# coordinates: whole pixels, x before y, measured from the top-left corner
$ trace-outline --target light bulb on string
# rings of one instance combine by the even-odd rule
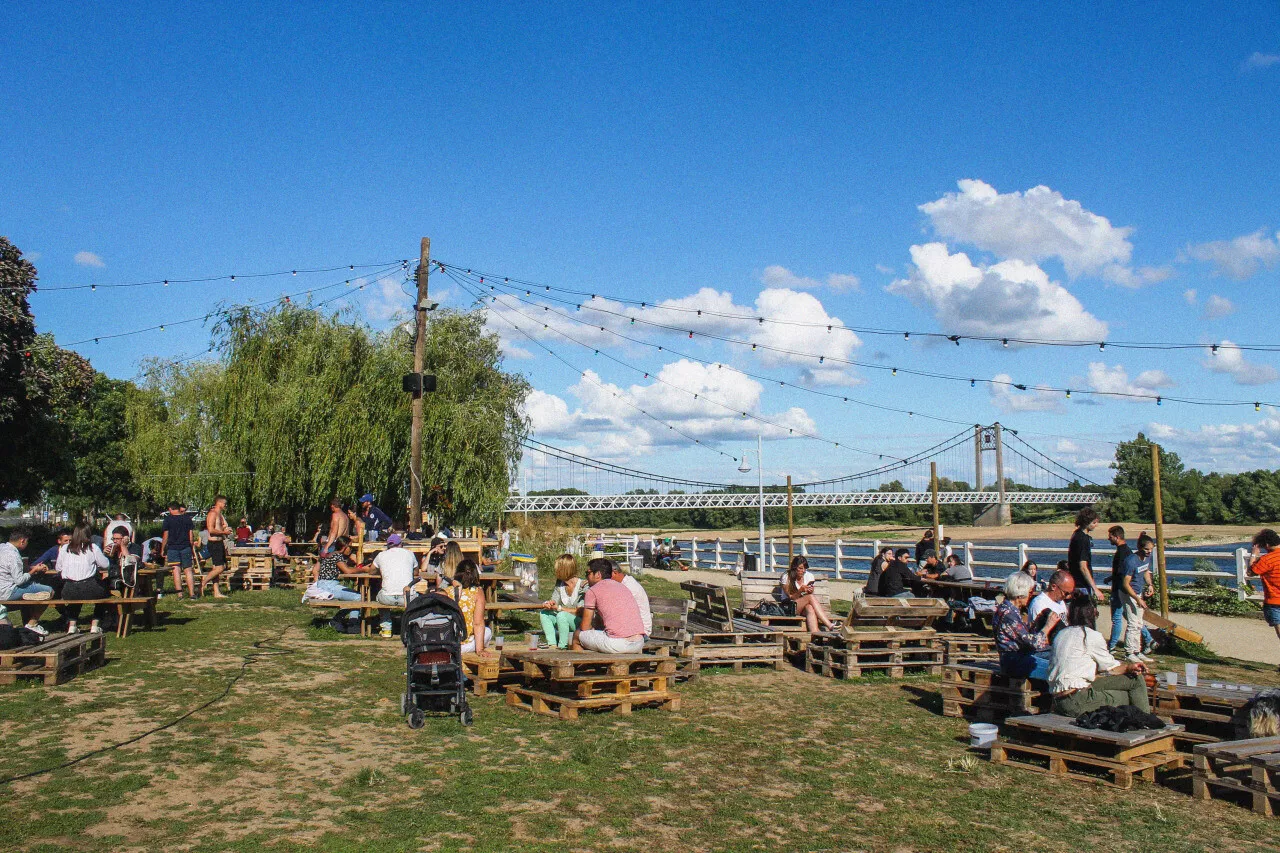
[[[910,337],[910,332],[908,331],[909,332],[904,332],[904,341],[909,341]]]
[[[1067,400],[1071,398],[1071,390],[1067,388],[1065,395]]]
[[[1216,356],[1219,347],[1216,343],[1210,346],[1211,351],[1211,355]]]
[[[971,388],[976,387],[976,382],[973,378],[972,380],[971,378],[970,383]]]
[[[1099,351],[1105,351],[1106,346],[1106,342],[1099,342]]]
[[[1255,412],[1260,412],[1260,404],[1257,402],[1254,403]]]
[[[1162,403],[1162,397],[1157,395],[1156,400],[1156,405],[1161,407]]]
[[[892,376],[896,376],[898,371],[896,367],[892,368],[891,373]]]
[[[1004,348],[1008,348],[1009,343],[1007,338],[1003,338],[1005,339],[1002,339],[1002,345]]]

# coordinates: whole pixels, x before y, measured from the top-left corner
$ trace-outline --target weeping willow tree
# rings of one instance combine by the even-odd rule
[[[411,337],[405,326],[377,334],[363,324],[287,303],[267,312],[236,310],[225,317],[213,331],[216,359],[194,364],[157,364],[129,406],[130,461],[149,496],[159,504],[178,498],[207,505],[217,493],[228,495],[233,512],[296,514],[320,509],[334,495],[349,500],[366,491],[374,493],[385,510],[403,518],[409,483],[410,397],[400,389],[400,377],[411,370]],[[482,319],[476,314],[445,311],[434,314],[428,328],[427,371],[437,374],[437,391],[425,399],[423,492],[436,494],[448,520],[463,523],[492,520],[501,510],[528,426],[521,407],[530,387],[523,377],[502,372],[496,336],[484,334]]]

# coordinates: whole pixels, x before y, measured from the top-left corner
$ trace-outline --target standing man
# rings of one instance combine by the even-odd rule
[[[1096,600],[1097,596],[1097,588],[1092,569],[1092,538],[1089,534],[1098,523],[1098,514],[1089,506],[1078,513],[1075,523],[1075,529],[1070,539],[1068,551],[1068,569],[1074,579],[1077,591],[1085,592]]]
[[[366,536],[369,541],[377,541],[386,537],[392,526],[392,519],[383,511],[374,504],[374,494],[366,493],[360,499],[360,517],[365,526]]]
[[[1264,593],[1263,615],[1268,625],[1272,626],[1280,638],[1280,536],[1273,529],[1263,529],[1253,538],[1251,555],[1248,559],[1249,572],[1260,578]]]
[[[185,572],[188,598],[194,598],[194,576],[193,567],[194,555],[199,546],[199,540],[195,532],[191,518],[179,503],[171,502],[162,522],[161,550],[165,557],[166,563],[172,565],[175,589],[179,598],[183,596],[180,570]]]
[[[1143,595],[1146,589],[1150,571],[1154,540],[1144,533],[1137,539],[1137,551],[1127,555],[1119,584],[1113,576],[1112,583],[1113,594],[1119,591],[1121,595],[1125,624],[1125,649],[1128,662],[1150,663],[1154,661],[1144,653],[1142,639],[1142,628],[1144,621]]]
[[[218,495],[213,506],[208,512],[205,521],[205,530],[208,535],[208,548],[211,567],[210,572],[201,578],[200,594],[202,598],[209,584],[213,583],[213,598],[227,598],[220,591],[216,580],[225,570],[227,564],[226,537],[234,535],[225,518],[225,511],[228,502],[226,496]]]
[[[329,502],[330,518],[327,538],[320,551],[321,556],[335,550],[337,539],[347,537],[350,525],[350,521],[344,510],[342,502],[339,498],[335,497]]]

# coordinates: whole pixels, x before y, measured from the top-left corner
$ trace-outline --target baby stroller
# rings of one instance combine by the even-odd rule
[[[413,598],[407,605],[402,620],[402,640],[406,647],[406,691],[402,696],[401,711],[407,715],[410,728],[417,729],[425,725],[425,712],[457,714],[464,725],[471,725],[474,715],[467,702],[465,673],[462,664],[461,644],[465,635],[464,615],[452,598],[432,593]]]

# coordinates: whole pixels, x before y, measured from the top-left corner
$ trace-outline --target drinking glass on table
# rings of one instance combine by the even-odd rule
[[[494,649],[499,652],[502,652],[504,645],[504,638],[501,634],[494,637]]]

